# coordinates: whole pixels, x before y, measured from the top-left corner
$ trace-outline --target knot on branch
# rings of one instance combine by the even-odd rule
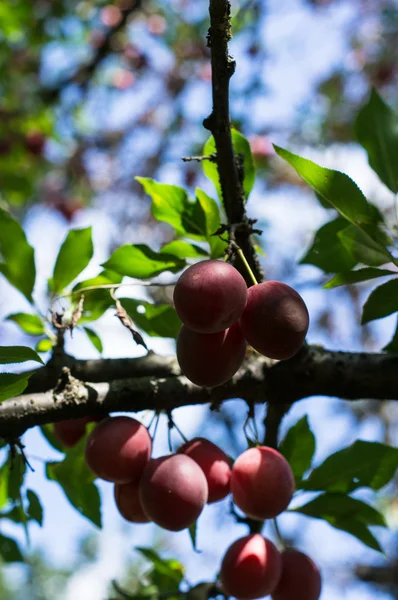
[[[53,396],[54,402],[61,401],[68,403],[78,404],[81,399],[87,399],[87,390],[82,382],[72,376],[69,367],[63,367],[61,374],[53,391]]]

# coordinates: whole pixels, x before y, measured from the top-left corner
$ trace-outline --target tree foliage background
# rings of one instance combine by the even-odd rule
[[[263,235],[240,237],[255,268],[259,260],[267,278],[287,281],[304,296],[311,314],[310,344],[297,359],[278,366],[249,356],[250,386],[243,375],[208,394],[181,381],[172,354],[179,323],[172,307],[170,287],[123,286],[116,294],[148,348],[159,353],[137,361],[146,351],[114,317],[115,301],[108,289],[86,291],[82,306],[78,289],[138,280],[176,281],[176,274],[193,260],[222,255],[226,244],[211,235],[222,223],[231,222],[231,204],[221,208],[219,179],[212,162],[180,159],[211,154],[215,149],[202,123],[212,111],[212,72],[207,38],[210,8],[206,2],[75,1],[15,0],[0,6],[0,228],[1,314],[0,435],[3,441],[0,487],[0,552],[4,565],[4,597],[15,598],[18,566],[31,552],[27,543],[31,536],[39,546],[49,510],[43,475],[63,490],[55,502],[70,504],[83,514],[72,518],[101,525],[100,497],[108,499],[101,509],[111,509],[108,490],[96,485],[81,461],[84,442],[65,454],[53,438],[50,422],[85,414],[154,409],[149,382],[159,377],[176,386],[177,398],[160,386],[161,405],[165,410],[198,404],[198,409],[180,408],[172,414],[187,436],[203,430],[236,457],[254,434],[243,427],[248,407],[242,399],[223,402],[219,411],[208,411],[208,405],[237,397],[256,404],[255,415],[268,444],[280,443],[295,469],[301,511],[324,522],[288,514],[281,519],[283,535],[318,553],[325,580],[324,597],[331,598],[349,585],[346,597],[397,597],[397,453],[397,334],[394,326],[398,309],[397,251],[398,132],[397,51],[398,11],[394,0],[299,0],[234,2],[232,8],[230,51],[238,65],[230,83],[230,108],[236,153],[245,155],[243,189],[248,197],[247,212]],[[141,578],[147,594],[186,593],[190,586],[215,577],[214,565],[228,544],[246,529],[238,524],[231,538],[226,531],[234,520],[227,503],[199,521],[196,542],[204,555],[194,554],[188,535],[150,553],[158,534],[129,531],[129,547],[144,545],[149,577]],[[68,403],[61,389],[55,405],[51,393],[66,365],[76,379],[68,382],[84,401]],[[219,554],[206,554],[212,519],[221,520]],[[325,171],[304,160],[349,174],[366,196],[349,179],[333,173],[334,186],[325,185]],[[123,597],[107,581],[108,592],[91,589],[84,598]],[[166,451],[167,418],[162,419],[158,433],[158,451]],[[80,381],[90,381],[100,402],[90,405]],[[46,598],[45,582],[36,584],[26,598]],[[26,429],[24,452],[37,471],[29,473],[18,441]],[[32,375],[20,364],[33,360],[46,364]],[[127,577],[121,584],[132,595],[144,591]],[[348,448],[330,468],[324,459],[342,448]],[[314,539],[329,539],[329,552],[319,550]],[[320,491],[317,506],[304,491]],[[32,393],[41,410],[26,410],[32,397]],[[354,468],[354,475],[341,473],[343,462]],[[329,525],[354,535],[368,550],[341,531],[334,532]],[[21,394],[19,408],[13,411],[12,398]],[[326,464],[327,479],[315,467]],[[182,562],[187,568],[188,583],[182,578]],[[37,370],[37,362],[26,363],[26,369]],[[338,508],[329,496],[340,495]],[[340,557],[344,543],[348,553]]]

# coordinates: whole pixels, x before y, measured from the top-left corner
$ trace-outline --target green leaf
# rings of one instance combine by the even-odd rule
[[[0,469],[0,510],[2,510],[7,504],[9,500],[8,491],[9,468],[10,464],[8,460],[5,460]]]
[[[83,229],[70,230],[59,251],[54,268],[51,285],[52,291],[56,294],[60,293],[69,284],[87,267],[93,255],[92,228],[90,227]]]
[[[175,240],[161,247],[160,252],[173,255],[180,259],[191,258],[198,258],[203,259],[204,257],[208,257],[208,252],[196,245],[180,240]]]
[[[391,340],[383,349],[384,352],[394,353],[398,353],[398,319],[395,332],[392,339]]]
[[[104,352],[103,351],[103,347],[102,342],[100,338],[97,333],[90,328],[86,327],[84,327],[85,333],[86,331],[87,336],[93,345],[98,351],[100,353]]]
[[[159,183],[150,178],[140,177],[136,177],[136,180],[143,185],[145,191],[152,199],[152,204],[151,206],[152,214],[157,221],[165,222],[172,226],[178,236],[185,236],[192,237],[187,234],[199,234],[197,226],[193,217],[194,204],[189,200],[187,192],[183,188],[173,185]]]
[[[32,295],[36,275],[34,255],[34,250],[28,243],[24,232],[18,222],[4,209],[0,207],[0,255],[4,262],[0,262],[0,271],[12,285],[22,293],[27,298],[29,302],[33,302]]]
[[[135,549],[142,554],[145,558],[151,562],[153,566],[153,570],[151,580],[161,589],[169,589],[168,585],[175,585],[177,590],[184,576],[184,567],[180,562],[174,559],[162,559],[158,553],[153,548],[137,547]],[[152,576],[156,573],[158,577],[155,578]],[[161,582],[159,579],[161,575]]]
[[[117,249],[106,262],[102,266],[117,272],[121,275],[141,279],[146,279],[157,275],[168,270],[174,272],[178,272],[187,264],[182,260],[172,255],[164,253],[158,253],[152,250],[147,245],[133,245],[127,244]]]
[[[327,521],[331,525],[336,528],[347,532],[354,536],[366,545],[378,551],[382,552],[379,543],[369,530],[367,526],[387,526],[383,515],[373,507],[359,500],[343,494],[336,494],[326,493],[321,495],[304,505],[293,510],[307,516]]]
[[[315,437],[310,427],[307,416],[304,416],[294,425],[290,428],[280,446],[280,451],[285,457],[289,463],[294,475],[297,489],[298,489],[304,473],[310,468],[315,450]]]
[[[354,257],[356,261],[369,266],[380,266],[391,261],[391,254],[383,248],[380,244],[375,242],[366,234],[357,227],[352,225],[342,230],[337,234],[342,244],[350,254]]]
[[[358,283],[363,281],[367,281],[375,278],[387,276],[392,275],[396,275],[397,272],[386,269],[381,269],[370,267],[360,269],[338,273],[329,281],[323,286],[328,289],[337,287],[343,285]]]
[[[376,491],[384,486],[393,478],[398,466],[398,449],[380,443],[358,440],[351,445],[331,455],[318,467],[314,469],[306,480],[302,481],[301,489],[310,490],[318,490],[343,493],[349,493],[360,487],[369,487]]]
[[[140,300],[128,298],[120,298],[121,303],[137,327],[141,329],[151,336],[156,337],[165,337],[176,338],[181,327],[181,322],[175,310],[172,306],[163,304],[156,305]]]
[[[398,278],[395,278],[381,285],[371,292],[363,307],[362,320],[362,324],[363,324],[376,319],[383,318],[398,311]]]
[[[23,393],[26,388],[28,384],[29,375],[25,374],[4,373],[0,373],[0,402],[18,396]]]
[[[190,537],[192,544],[193,549],[196,553],[198,551],[197,548],[197,521],[195,521],[188,529]]]
[[[195,191],[198,203],[201,209],[201,214],[200,221],[202,225],[203,232],[210,246],[210,254],[212,259],[216,259],[224,256],[227,248],[227,242],[222,240],[219,236],[213,236],[214,233],[219,230],[221,222],[220,217],[220,209],[216,201],[199,188],[197,187]]]
[[[32,349],[28,347],[20,346],[0,346],[0,364],[11,364],[25,362],[30,360],[44,364],[42,360],[38,354]]]
[[[275,150],[280,157],[287,161],[308,184],[321,196],[326,200],[348,221],[357,227],[377,245],[380,251],[390,260],[394,260],[385,246],[387,242],[387,236],[379,229],[380,219],[378,212],[369,204],[359,187],[344,173],[322,167],[311,161],[294,154],[284,149],[274,145]]]
[[[84,296],[83,315],[79,321],[79,324],[99,319],[110,306],[114,305],[114,301],[110,294],[110,289],[98,289],[96,290],[88,290],[84,292]],[[105,285],[118,284],[122,282],[122,276],[114,271],[108,270],[104,270],[98,276],[79,282],[74,286],[73,291],[77,291],[83,288]]]
[[[52,350],[53,346],[53,342],[50,338],[46,337],[46,338],[39,340],[37,344],[36,345],[35,350],[38,352],[48,352]]]
[[[21,454],[17,454],[13,455],[9,452],[9,465],[8,488],[8,495],[9,499],[15,502],[20,501],[21,495],[21,488],[23,484],[26,471],[26,464],[24,459]]]
[[[3,561],[8,563],[15,562],[24,562],[24,560],[20,549],[16,541],[13,539],[4,535],[0,534],[0,555]]]
[[[247,199],[253,187],[255,179],[255,169],[250,145],[246,138],[239,132],[235,129],[231,128],[231,134],[235,155],[243,155],[244,159],[244,178],[243,185],[245,197]],[[222,201],[222,193],[219,178],[217,165],[214,161],[207,160],[202,161],[204,174],[214,183],[218,196]],[[216,153],[215,139],[211,136],[206,143],[203,150],[203,154],[206,156]]]
[[[301,264],[313,264],[327,273],[349,270],[357,264],[357,260],[353,256],[351,252],[344,247],[338,235],[342,230],[346,229],[348,224],[346,219],[339,217],[322,226],[316,233],[312,245],[305,255],[300,261]]]
[[[44,325],[42,320],[38,315],[20,312],[21,313],[15,313],[7,316],[6,320],[14,322],[26,333],[32,335],[43,335],[45,331]]]
[[[85,441],[86,435],[77,445],[68,451],[63,461],[59,462],[50,462],[46,463],[46,475],[48,479],[58,482],[70,502],[78,511],[81,514],[87,518],[97,526],[101,528],[100,496],[97,488],[93,482],[95,476],[86,464],[84,456]]]
[[[369,101],[361,110],[358,115],[355,125],[355,130],[357,138],[359,142],[367,152],[369,164],[378,175],[382,182],[394,193],[398,193],[398,116],[384,102],[375,89],[373,88]]]
[[[27,499],[29,503],[27,511],[28,518],[37,522],[41,527],[43,523],[43,509],[40,502],[39,498],[33,490],[27,489]]]
[[[54,424],[45,424],[40,427],[41,432],[49,444],[55,449],[62,453],[65,453],[65,448],[55,435],[54,432]]]

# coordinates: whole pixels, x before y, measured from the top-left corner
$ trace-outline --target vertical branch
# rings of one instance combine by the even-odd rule
[[[235,242],[241,247],[251,268],[255,274],[257,281],[262,281],[264,276],[250,237],[252,227],[246,215],[243,185],[242,167],[235,156],[232,140],[229,110],[229,81],[235,70],[235,62],[228,53],[228,43],[231,38],[230,5],[229,0],[210,0],[210,26],[207,39],[211,52],[213,108],[211,113],[204,121],[204,127],[211,132],[215,140],[217,155],[217,163],[223,202],[229,226],[239,225],[234,232]],[[241,271],[249,286],[253,284],[238,259],[235,266]]]

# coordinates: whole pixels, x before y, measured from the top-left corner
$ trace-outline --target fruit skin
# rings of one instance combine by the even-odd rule
[[[103,417],[91,416],[74,419],[65,420],[54,423],[54,435],[65,447],[70,448],[76,445],[85,434],[86,432],[86,425],[91,422],[102,420]]]
[[[309,316],[307,308],[301,296],[291,287],[283,283],[275,281],[269,281],[249,287],[246,307],[241,317],[240,322],[243,334],[250,345],[262,355],[275,359],[288,359],[295,355],[303,344],[309,325]]]
[[[247,299],[247,287],[243,278],[237,270],[230,264],[219,260],[206,260],[191,266],[181,275],[174,289],[174,302],[176,311],[180,319],[186,326],[195,331],[209,334],[223,331],[238,321],[244,310]]]
[[[208,504],[216,502],[226,497],[230,493],[231,462],[228,456],[224,453],[222,449],[205,438],[197,437],[182,445],[178,450],[178,453],[182,453],[193,459],[200,467],[204,473],[207,481],[209,493],[208,496]]]
[[[273,592],[279,581],[281,574],[282,566],[280,553],[271,541],[258,534],[251,534],[236,540],[228,549],[223,559],[220,574],[220,579],[224,593],[242,600],[249,600],[265,596]]]
[[[180,531],[195,523],[208,499],[208,487],[204,473],[194,460],[183,454],[174,454],[150,460],[144,470],[141,479],[139,487],[139,495],[142,506],[147,516],[159,526],[171,531]]]
[[[278,585],[272,595],[272,600],[318,600],[321,592],[321,577],[320,572],[317,566],[306,554],[294,549],[288,549],[281,553],[282,563],[282,574]]]
[[[204,334],[196,332],[183,325],[177,337],[177,357],[181,370],[188,379],[197,385],[205,387],[212,387],[223,384],[233,376],[241,365],[245,356],[247,345],[238,323],[227,330],[212,334]]]
[[[114,484],[114,496],[116,505],[121,515],[128,521],[136,523],[148,523],[150,520],[143,510],[139,496],[139,482],[132,482],[125,484]]]
[[[100,423],[88,436],[85,449],[85,458],[88,465],[97,476],[107,481],[118,483],[128,483],[134,481],[138,481],[146,464],[150,458],[152,447],[152,442],[147,429],[138,420],[125,416],[109,417]]]
[[[260,520],[274,518],[287,508],[294,492],[295,483],[293,474],[288,462],[278,451],[269,447],[261,446],[255,448],[251,448],[242,453],[233,464],[231,475],[231,489],[234,503],[249,517]]]

